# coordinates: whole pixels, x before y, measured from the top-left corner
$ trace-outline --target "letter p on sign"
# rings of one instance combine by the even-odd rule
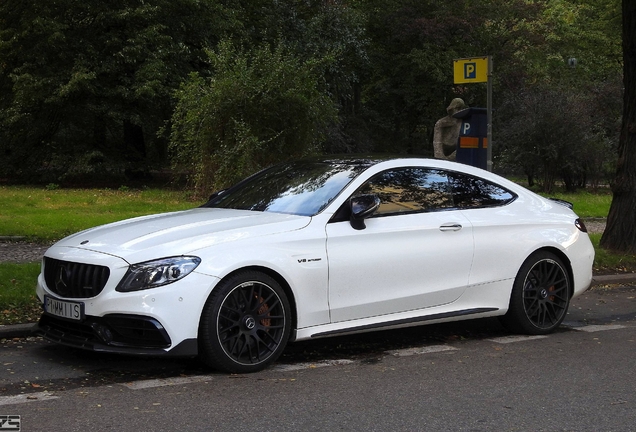
[[[476,64],[474,63],[465,63],[464,66],[464,79],[470,80],[476,78]]]

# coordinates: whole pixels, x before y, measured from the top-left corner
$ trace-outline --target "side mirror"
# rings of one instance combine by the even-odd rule
[[[208,197],[208,202],[211,201],[224,193],[227,189],[223,189],[218,191],[217,191],[211,194],[209,198]]]
[[[208,200],[203,204],[199,207],[206,207],[210,205],[213,201],[214,200],[224,193],[227,189],[223,189],[215,192],[209,196]]]
[[[361,195],[350,198],[350,206],[351,212],[350,219],[350,223],[353,228],[357,230],[362,230],[366,228],[364,220],[365,219],[373,215],[377,210],[381,202],[380,198],[376,195],[372,194],[367,194],[365,195]]]

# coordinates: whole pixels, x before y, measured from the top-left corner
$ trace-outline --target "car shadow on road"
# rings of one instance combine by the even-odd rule
[[[64,378],[34,378],[4,385],[0,389],[0,396],[10,394],[60,391],[104,385],[121,384],[137,381],[206,375],[223,377],[228,375],[209,369],[195,358],[142,357],[86,351],[53,343],[35,337],[26,342],[33,346],[30,352],[38,366],[39,376],[43,376],[43,369],[51,371],[50,376],[64,376]],[[390,351],[429,345],[454,344],[475,340],[509,335],[496,318],[485,318],[454,323],[438,324],[334,337],[290,343],[278,361],[278,366],[302,363],[318,363],[336,360],[349,360],[369,364],[377,363]]]

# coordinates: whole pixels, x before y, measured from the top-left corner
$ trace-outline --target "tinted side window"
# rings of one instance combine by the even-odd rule
[[[516,195],[500,186],[479,178],[457,173],[451,173],[449,180],[452,185],[455,204],[457,208],[473,208],[499,206],[505,205],[515,199]]]
[[[402,169],[389,170],[375,176],[357,190],[355,195],[364,194],[375,194],[380,197],[381,203],[376,215],[384,215],[439,210],[454,207],[450,184],[446,173],[438,170],[418,168],[400,168]]]

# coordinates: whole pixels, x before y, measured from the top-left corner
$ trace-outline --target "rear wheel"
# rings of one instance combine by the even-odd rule
[[[232,373],[247,373],[262,370],[275,361],[282,352],[288,340],[291,326],[289,303],[281,286],[271,276],[255,271],[243,271],[232,276],[215,287],[204,308],[201,320],[199,334],[200,355],[204,363],[216,369]]]
[[[558,327],[565,317],[569,304],[571,289],[571,283],[568,272],[559,258],[550,252],[540,251],[533,254],[525,261],[516,277],[512,290],[509,310],[501,319],[502,323],[511,331],[534,335],[550,333]]]

